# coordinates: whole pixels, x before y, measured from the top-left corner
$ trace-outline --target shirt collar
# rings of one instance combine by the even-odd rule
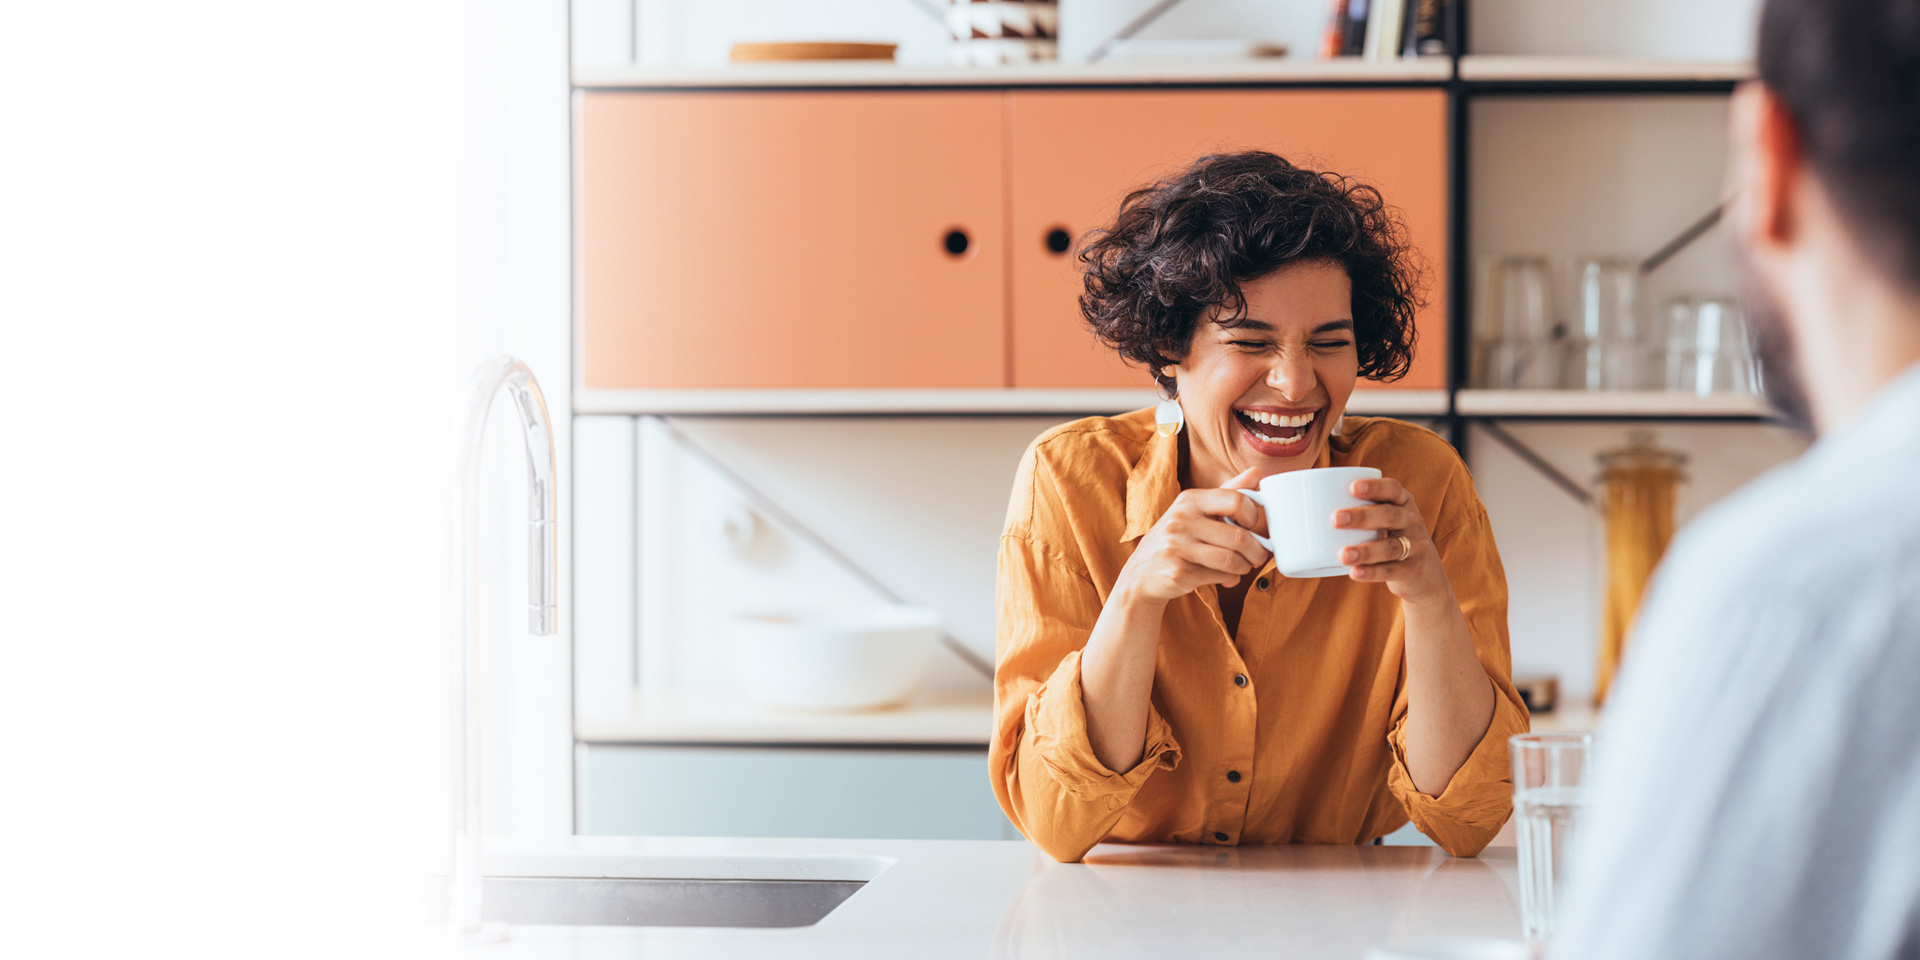
[[[1129,473],[1126,491],[1126,526],[1121,538],[1124,543],[1143,536],[1166,511],[1178,494],[1179,436],[1162,437],[1156,434]]]

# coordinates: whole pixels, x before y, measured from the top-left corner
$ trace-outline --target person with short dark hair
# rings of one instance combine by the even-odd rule
[[[1699,517],[1675,540],[1652,585],[1599,733],[1593,790],[1574,855],[1553,956],[1565,960],[1774,960],[1780,958],[1879,960],[1920,957],[1920,501],[1913,489],[1920,472],[1920,0],[1768,0],[1761,14],[1757,79],[1735,93],[1731,122],[1730,219],[1742,266],[1745,306],[1758,335],[1766,388],[1784,414],[1818,432],[1812,448]]]
[[[1059,861],[1076,861],[1099,841],[1353,844],[1374,841],[1410,820],[1453,855],[1473,856],[1497,833],[1512,807],[1506,738],[1527,729],[1527,713],[1510,680],[1505,579],[1487,517],[1459,455],[1432,432],[1395,420],[1344,415],[1357,380],[1400,377],[1412,356],[1419,270],[1397,217],[1374,188],[1336,174],[1306,169],[1267,152],[1215,155],[1126,197],[1113,223],[1084,246],[1083,314],[1099,338],[1151,372],[1177,407],[1076,421],[1046,432],[1027,450],[1016,479],[999,558],[996,733],[990,745],[990,772],[1001,807],[1025,836]],[[1350,493],[1369,504],[1337,511],[1328,523],[1379,535],[1341,554],[1345,577],[1286,579],[1249,531],[1265,529],[1261,509],[1238,492],[1273,474],[1327,466],[1375,466],[1383,476],[1354,481]]]

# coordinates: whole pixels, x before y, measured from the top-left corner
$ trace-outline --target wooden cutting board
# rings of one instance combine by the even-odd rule
[[[739,43],[732,45],[729,59],[734,62],[821,60],[893,60],[897,45],[888,43],[815,42],[779,42],[775,43]]]

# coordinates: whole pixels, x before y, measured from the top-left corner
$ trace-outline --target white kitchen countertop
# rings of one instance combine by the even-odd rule
[[[1321,846],[1226,847],[1101,845],[1080,864],[1059,864],[1024,842],[572,837],[489,849],[488,874],[531,876],[561,864],[591,864],[591,873],[637,876],[768,876],[767,863],[795,857],[793,873],[814,879],[873,879],[815,926],[783,929],[564,927],[514,926],[505,944],[455,947],[438,927],[427,937],[437,954],[466,958],[608,958],[1012,957],[1162,958],[1193,950],[1295,958],[1361,958],[1370,947],[1440,936],[1519,937],[1515,865],[1512,848],[1493,848],[1478,858],[1457,859],[1431,847]]]
[[[1530,733],[1582,733],[1595,731],[1598,721],[1598,713],[1590,701],[1564,701],[1554,712],[1532,715],[1530,722]]]

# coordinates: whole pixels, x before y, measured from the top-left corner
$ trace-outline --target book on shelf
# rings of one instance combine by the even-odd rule
[[[1349,0],[1332,0],[1327,25],[1323,33],[1319,53],[1320,59],[1330,59],[1343,55],[1346,42]]]
[[[1451,49],[1446,29],[1446,13],[1449,0],[1332,0],[1327,28],[1322,38],[1320,57],[1353,56],[1375,61],[1388,61],[1401,57],[1447,55]]]
[[[1386,61],[1394,59],[1398,55],[1406,5],[1404,0],[1371,0],[1371,8],[1366,26],[1363,57],[1370,61]]]
[[[1345,56],[1359,56],[1363,53],[1366,27],[1369,17],[1369,9],[1373,0],[1348,0],[1341,54]]]
[[[1446,28],[1446,13],[1449,0],[1406,0],[1406,16],[1401,51],[1401,56],[1447,55],[1450,51]]]

